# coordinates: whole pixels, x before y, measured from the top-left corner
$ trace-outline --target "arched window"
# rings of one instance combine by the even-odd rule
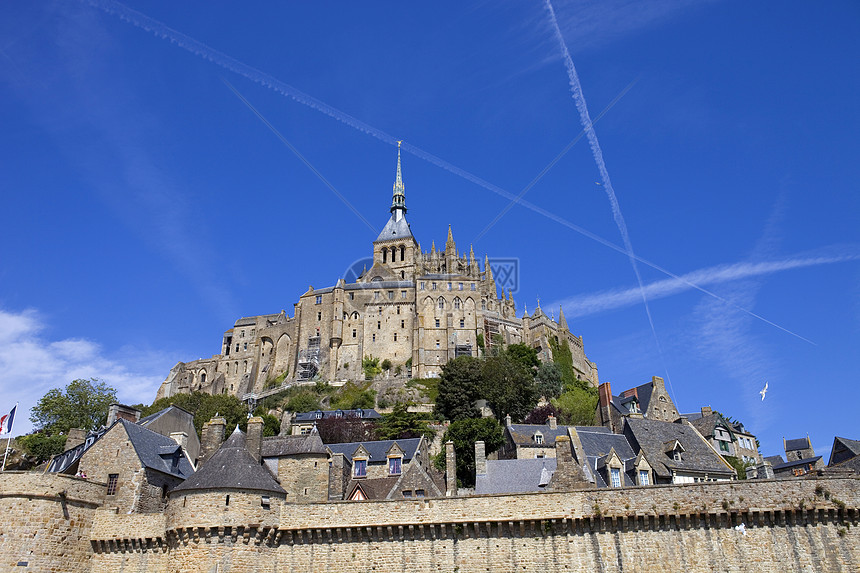
[[[400,248],[400,255],[401,261],[405,260],[405,246],[401,245]]]
[[[201,372],[200,378],[200,382],[201,386],[206,384],[206,374],[205,372]]]
[[[387,261],[387,256],[388,250],[387,248],[383,248],[382,253],[383,258],[382,263],[386,263]]]
[[[445,306],[445,301],[443,297],[439,297],[438,300],[438,307],[440,310],[444,310]]]
[[[487,310],[487,305],[485,300],[482,300],[481,307],[483,311]]]
[[[392,262],[395,262],[397,253],[396,247],[392,246],[391,249],[391,254]]]
[[[455,297],[454,302],[453,300],[454,309],[460,309],[461,307],[461,300],[459,297]]]

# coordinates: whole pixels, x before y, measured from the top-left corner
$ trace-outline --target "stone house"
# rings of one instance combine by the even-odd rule
[[[498,454],[499,459],[527,459],[551,457],[556,457],[556,437],[568,435],[568,427],[563,425],[559,426],[554,416],[549,416],[545,424],[512,424],[509,414],[505,420],[504,434],[505,442]]]
[[[538,309],[519,317],[512,295],[496,280],[490,259],[485,257],[482,265],[471,248],[468,253],[459,251],[449,227],[444,249],[437,249],[434,242],[429,251],[423,251],[406,219],[405,191],[399,153],[390,214],[367,259],[332,285],[321,289],[310,286],[294,305],[291,317],[285,312],[240,318],[223,335],[220,353],[209,358],[175,364],[156,394],[160,398],[183,392],[227,393],[238,396],[260,393],[278,383],[323,380],[363,380],[362,359],[368,355],[392,361],[394,368],[414,377],[438,377],[444,364],[458,355],[479,355],[479,341],[487,348],[499,343],[525,343],[537,350],[542,361],[552,360],[552,344],[565,344],[570,351],[576,376],[593,384],[598,384],[597,367],[585,354],[582,338],[571,333],[562,314],[557,322]],[[516,264],[512,258],[496,262],[497,269]]]
[[[105,505],[124,513],[141,513],[162,511],[167,501],[167,494],[195,472],[182,447],[176,441],[125,419],[117,419],[82,455],[78,463],[79,470],[87,475],[87,479],[104,483],[106,490]]]
[[[710,443],[684,418],[678,418],[675,422],[647,419],[638,415],[629,415],[624,418],[623,433],[627,438],[633,450],[644,455],[653,472],[654,484],[673,483],[685,483],[734,480],[737,472],[718,453]]]
[[[718,412],[714,412],[710,407],[703,407],[699,413],[683,414],[690,422],[705,438],[709,440],[716,450],[722,455],[735,457],[748,464],[758,464],[762,459],[759,453],[755,435],[747,431],[742,423],[729,421]]]
[[[316,431],[300,435],[266,437],[262,439],[260,456],[264,464],[277,479],[287,494],[286,501],[300,503],[324,502],[328,500],[329,476],[329,453]]]
[[[599,488],[650,485],[655,483],[654,472],[643,451],[635,451],[625,435],[612,433],[605,426],[578,426],[569,428],[574,457],[583,471],[585,479]]]
[[[773,473],[775,477],[800,477],[823,467],[823,461],[821,456],[816,456],[809,437],[784,440],[785,459],[778,455],[764,458],[772,464]]]
[[[329,499],[363,500],[372,499],[389,499],[407,497],[436,497],[445,495],[445,487],[442,478],[431,465],[426,440],[423,436],[419,438],[333,444],[325,445],[331,457]]]
[[[620,433],[622,429],[622,419],[626,416],[633,414],[640,414],[646,419],[672,422],[679,417],[678,411],[665,387],[664,379],[653,375],[651,382],[626,390],[617,396],[613,396],[609,382],[605,382],[599,385],[598,390],[599,397],[596,417],[599,424],[605,426],[615,433]]]

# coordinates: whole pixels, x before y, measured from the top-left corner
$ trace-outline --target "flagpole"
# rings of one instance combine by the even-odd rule
[[[0,468],[0,472],[5,472],[5,467],[12,437],[11,436],[11,432],[12,428],[10,423],[10,426],[7,431],[7,443],[5,452],[3,460],[2,468]],[[16,402],[16,406],[12,410],[17,413],[18,402]],[[11,422],[14,423],[14,418]]]

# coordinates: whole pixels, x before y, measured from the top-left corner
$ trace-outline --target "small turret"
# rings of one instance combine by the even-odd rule
[[[563,311],[563,309],[560,304],[559,319],[558,323],[560,329],[565,331],[569,331],[569,328],[565,317]]]

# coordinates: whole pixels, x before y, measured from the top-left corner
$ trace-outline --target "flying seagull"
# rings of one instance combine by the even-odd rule
[[[761,396],[762,402],[764,399],[768,389],[768,382],[766,382],[764,388],[759,392]]]

